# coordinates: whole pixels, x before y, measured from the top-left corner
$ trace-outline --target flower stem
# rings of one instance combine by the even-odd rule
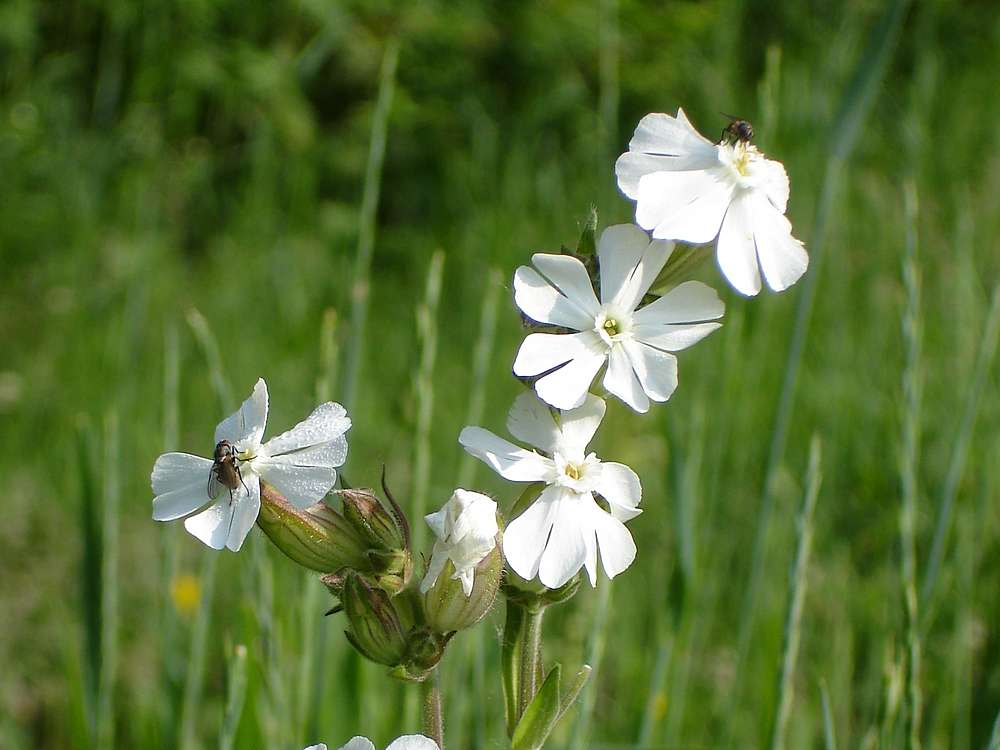
[[[518,687],[519,691],[518,706],[518,717],[522,716],[536,694],[539,684],[539,678],[541,670],[541,638],[544,607],[524,607],[523,622],[521,632],[521,642]]]
[[[439,671],[435,668],[421,685],[423,693],[423,734],[434,740],[440,749],[444,750],[444,739],[443,720]]]

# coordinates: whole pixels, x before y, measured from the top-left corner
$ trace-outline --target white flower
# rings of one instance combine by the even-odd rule
[[[600,461],[595,454],[585,452],[604,416],[606,403],[595,395],[587,395],[581,407],[561,413],[558,425],[548,407],[528,391],[516,398],[508,416],[507,427],[513,436],[542,450],[546,455],[523,449],[479,427],[466,427],[458,438],[465,449],[508,480],[518,482],[543,482],[547,485],[531,506],[505,527],[502,549],[512,569],[528,581],[536,576],[546,586],[554,589],[565,583],[584,566],[593,586],[596,582],[598,549],[606,575],[612,578],[629,567],[636,554],[635,544],[623,522],[640,514],[641,487],[638,476],[624,464]],[[595,491],[607,502],[610,512],[604,511],[594,498]]]
[[[475,567],[494,549],[499,528],[496,517],[497,503],[484,494],[457,488],[447,503],[438,512],[424,516],[426,521],[437,537],[433,549],[427,573],[420,586],[421,593],[425,593],[435,584],[448,559],[453,562],[455,569],[454,579],[460,579],[466,597],[471,596],[474,580]]]
[[[214,438],[216,445],[224,440],[230,442],[240,477],[233,491],[213,481],[213,460],[184,453],[165,453],[156,460],[151,477],[154,496],[152,517],[159,522],[187,516],[184,528],[211,548],[238,551],[257,517],[260,506],[260,479],[274,485],[293,505],[305,508],[321,499],[336,482],[336,469],[346,460],[347,444],[344,434],[352,424],[341,404],[326,402],[291,430],[261,444],[268,411],[268,394],[265,382],[259,378],[252,393],[239,409],[217,426]],[[214,503],[198,514],[188,516],[214,499]],[[210,484],[215,484],[216,499],[209,496]]]
[[[743,142],[714,144],[696,131],[680,108],[675,118],[658,112],[642,118],[629,145],[629,151],[617,159],[616,167],[619,189],[636,203],[636,222],[658,238],[705,244],[718,237],[717,256],[720,268],[733,287],[744,295],[756,295],[761,289],[760,271],[771,289],[780,292],[795,283],[807,269],[808,257],[803,244],[792,236],[790,223],[784,216],[789,195],[789,181],[782,163],[765,158],[755,147]]]
[[[653,241],[639,228],[631,224],[607,227],[598,242],[601,296],[598,301],[584,264],[569,255],[535,254],[532,259],[537,270],[522,265],[514,278],[515,301],[525,315],[538,322],[573,329],[573,334],[532,333],[522,342],[512,369],[517,376],[543,375],[534,385],[540,398],[561,410],[581,405],[596,374],[607,363],[602,386],[640,413],[649,410],[649,400],[666,401],[677,386],[677,360],[671,353],[688,347],[721,326],[709,321],[721,317],[725,308],[712,289],[694,280],[682,283],[655,301],[637,309],[674,248],[673,242]]]
[[[439,750],[437,743],[424,735],[403,735],[391,743],[385,750]],[[355,736],[338,750],[375,750],[374,744],[367,738],[360,736]],[[327,750],[327,746],[323,744],[308,746],[305,750]]]

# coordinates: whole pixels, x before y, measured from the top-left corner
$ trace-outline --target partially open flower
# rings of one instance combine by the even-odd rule
[[[260,505],[260,480],[266,480],[297,508],[307,508],[323,497],[336,482],[336,468],[344,463],[347,453],[347,442],[344,435],[352,424],[343,406],[332,402],[323,403],[294,428],[262,444],[268,409],[267,385],[259,378],[251,395],[236,412],[220,422],[215,431],[216,461],[184,453],[165,453],[157,459],[151,476],[154,520],[167,521],[187,516],[184,528],[211,548],[238,551],[258,516]],[[212,503],[205,511],[189,516],[208,503]]]
[[[491,609],[499,587],[503,565],[503,558],[498,543],[500,536],[496,504],[492,499],[479,493],[458,489],[440,511],[425,517],[437,537],[427,573],[419,588],[424,595],[424,607],[427,624],[436,632],[448,632],[468,628],[483,618]]]
[[[715,144],[697,132],[679,108],[676,117],[661,113],[649,114],[640,121],[626,153],[619,157],[615,167],[620,190],[636,202],[636,222],[658,239],[708,244],[717,238],[717,259],[722,272],[737,291],[748,296],[757,294],[761,287],[761,272],[771,290],[782,291],[796,282],[808,267],[808,257],[802,243],[792,236],[790,222],[784,217],[789,196],[789,180],[782,163],[768,159],[745,140]]]

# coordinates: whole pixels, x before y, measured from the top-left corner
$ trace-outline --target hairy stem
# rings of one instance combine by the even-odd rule
[[[519,680],[518,717],[522,716],[537,692],[540,683],[541,661],[541,634],[544,608],[525,608],[523,615],[524,619],[521,631],[521,642],[519,668]]]
[[[435,668],[425,681],[421,683],[423,694],[423,734],[433,739],[441,750],[445,748],[439,671]]]

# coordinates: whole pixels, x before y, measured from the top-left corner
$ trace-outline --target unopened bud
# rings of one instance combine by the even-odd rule
[[[454,562],[448,560],[434,584],[424,595],[425,616],[429,627],[438,632],[444,633],[466,629],[483,619],[493,606],[499,587],[503,569],[503,558],[499,542],[490,553],[477,564],[474,570],[474,578],[471,592],[467,596],[460,578],[456,576]]]
[[[261,482],[261,508],[256,522],[274,545],[293,561],[311,570],[326,573],[348,567],[364,567],[368,565],[366,554],[368,545],[344,517],[321,501],[304,510],[298,509],[286,500],[276,489],[265,482]]]
[[[339,491],[343,502],[345,515],[354,527],[369,543],[371,547],[386,550],[399,550],[408,548],[408,528],[406,528],[405,520],[390,512],[384,507],[376,495],[369,489],[353,489]]]
[[[357,574],[348,572],[343,582],[341,598],[349,626],[346,635],[351,644],[364,656],[374,662],[392,667],[403,664],[407,654],[408,636],[412,628],[412,613],[408,611],[407,602],[400,598],[391,598],[385,591],[374,587]]]

